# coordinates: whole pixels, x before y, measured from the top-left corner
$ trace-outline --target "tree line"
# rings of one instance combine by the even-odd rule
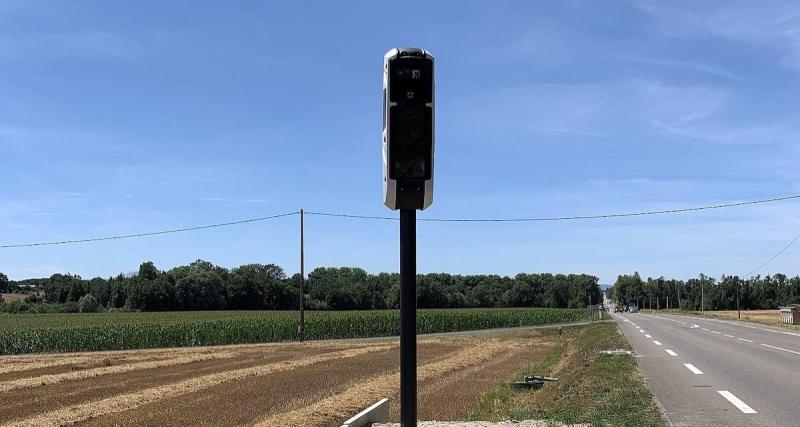
[[[88,280],[69,274],[55,274],[46,279],[31,279],[24,282],[9,282],[5,288],[27,289],[29,294],[25,301],[14,305],[5,304],[4,311],[21,312],[70,312],[104,310],[156,311],[203,310],[291,310],[300,307],[300,274],[289,277],[281,267],[273,264],[250,264],[227,269],[202,260],[161,272],[152,262],[141,263],[137,273],[107,278],[98,277]],[[526,307],[583,308],[591,301],[596,304],[601,298],[597,277],[585,274],[535,274],[521,273],[512,277],[496,275],[457,275],[442,273],[417,275],[418,308]],[[360,268],[346,267],[331,268],[319,267],[310,272],[304,283],[304,306],[312,310],[350,310],[389,309],[399,307],[399,273],[371,274]]]
[[[737,276],[723,275],[718,279],[701,274],[697,277],[686,280],[667,279],[663,277],[642,279],[636,271],[633,275],[619,275],[611,291],[612,298],[619,304],[636,303],[639,308],[679,308],[685,310],[701,310],[704,305],[704,310],[734,310],[738,307],[743,310],[760,309],[773,309],[792,304],[800,304],[800,276],[790,277],[781,273],[764,276],[755,276],[745,280]]]

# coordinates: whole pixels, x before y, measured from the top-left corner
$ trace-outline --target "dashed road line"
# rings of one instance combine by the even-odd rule
[[[703,332],[704,331],[710,332],[710,330],[706,328],[702,328]]]
[[[676,354],[673,350],[669,349],[665,349],[665,352],[671,356],[677,356],[677,352]]]
[[[726,334],[722,334],[725,336],[730,338],[734,338],[734,336],[732,335]]]
[[[650,338],[652,338],[652,336],[647,334],[645,334],[645,337],[649,339]]]
[[[697,375],[703,375],[703,372],[701,371],[693,365],[689,363],[685,363],[684,366],[694,374]]]
[[[749,343],[753,343],[753,341],[747,339],[741,338],[736,338],[739,340],[744,341]]]
[[[715,334],[721,335],[721,332],[715,331],[712,330],[711,332]]]
[[[746,414],[754,414],[758,413],[730,392],[726,390],[720,390],[717,392],[721,395],[732,404],[737,407],[740,411]]]
[[[656,340],[654,340],[653,343],[658,346],[661,346],[662,344],[662,343]]]
[[[782,348],[762,343],[761,345],[766,347],[783,351],[795,354],[800,355],[800,352],[792,350]]]

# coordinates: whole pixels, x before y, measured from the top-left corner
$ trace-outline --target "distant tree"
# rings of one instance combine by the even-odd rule
[[[30,294],[25,297],[24,302],[28,304],[40,304],[44,302],[43,298],[39,293],[35,292]]]
[[[233,309],[244,309],[251,310],[267,308],[286,308],[285,306],[291,304],[288,300],[292,295],[287,295],[291,284],[281,283],[286,279],[286,275],[282,268],[273,264],[264,265],[260,264],[250,264],[234,268],[230,273],[226,286],[229,307]]]
[[[138,271],[138,278],[146,280],[153,280],[157,279],[160,273],[159,271],[152,262],[148,261],[141,264]]]
[[[211,310],[222,309],[226,307],[225,288],[222,279],[213,271],[192,271],[186,276],[177,281],[175,289],[177,307],[182,310]]]
[[[109,307],[122,308],[126,303],[128,296],[125,286],[126,278],[122,275],[120,275],[115,278],[108,279],[109,299],[108,303]]]
[[[80,298],[79,297],[78,303],[79,313],[93,313],[98,311],[99,305],[96,299],[90,294],[86,294]]]
[[[0,274],[0,292],[7,292],[9,288],[9,282],[8,278],[5,274],[1,273]]]

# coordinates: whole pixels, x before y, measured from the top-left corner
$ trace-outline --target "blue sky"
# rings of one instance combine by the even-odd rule
[[[592,214],[671,208],[755,199],[799,193],[800,6],[795,2],[638,2],[513,1],[361,2],[37,2],[4,0],[0,10],[0,244],[81,238],[192,226],[304,209],[373,215],[391,214],[381,203],[380,106],[382,56],[390,47],[411,46],[429,48],[437,58],[437,135],[435,200],[421,217],[496,217]],[[644,277],[743,274],[764,261],[800,232],[796,201],[668,216],[556,223],[419,225],[419,270],[467,273],[586,272],[610,284],[618,274],[638,270]],[[63,246],[0,250],[0,270],[15,279],[70,272],[87,277],[134,271],[140,262],[152,259],[163,270],[201,258],[229,267],[252,262],[275,262],[291,273],[299,270],[297,217],[170,236]],[[397,223],[306,217],[306,267],[351,265],[372,271],[398,271]],[[791,248],[763,271],[797,274],[800,249]]]

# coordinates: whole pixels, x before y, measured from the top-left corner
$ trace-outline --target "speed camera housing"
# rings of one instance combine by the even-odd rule
[[[382,152],[383,156],[383,192],[385,205],[391,209],[424,209],[431,205],[433,199],[434,131],[434,104],[435,100],[434,69],[434,58],[427,50],[414,48],[396,48],[389,51],[384,55]]]

